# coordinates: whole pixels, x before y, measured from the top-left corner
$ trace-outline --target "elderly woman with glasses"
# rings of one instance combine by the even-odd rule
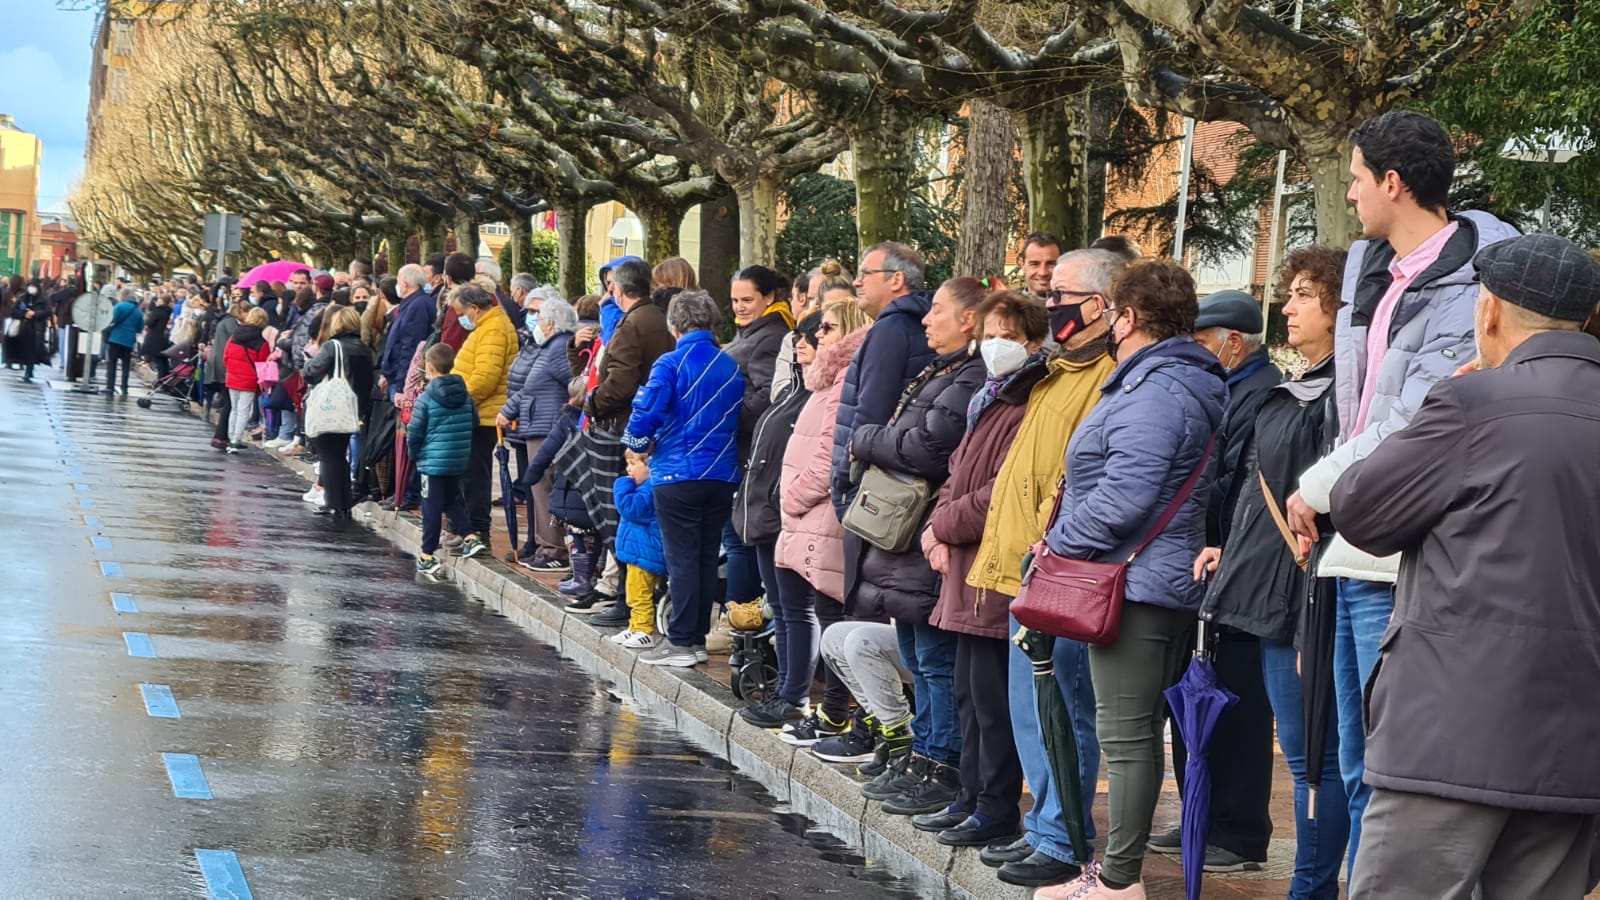
[[[670,301],[666,317],[677,346],[656,360],[645,385],[636,393],[622,444],[637,453],[649,453],[650,479],[667,560],[672,608],[666,640],[640,657],[643,664],[689,667],[705,661],[705,645],[718,586],[718,567],[722,533],[731,516],[733,495],[740,478],[738,451],[739,419],[745,393],[745,378],[734,359],[720,349],[712,330],[720,318],[714,300],[703,290],[682,291]]]
[[[529,470],[528,460],[537,455],[568,401],[571,374],[566,351],[579,324],[575,310],[553,288],[537,288],[523,294],[526,336],[508,374],[508,397],[495,422],[515,451],[518,471],[524,478]],[[531,529],[525,545],[517,550],[518,563],[529,570],[544,572],[565,572],[571,570],[562,532],[550,515],[550,499],[554,480],[548,473],[535,484],[519,484],[527,493]]]
[[[1203,477],[1185,497],[1182,489],[1196,471],[1204,473],[1226,400],[1223,373],[1216,358],[1192,338],[1199,307],[1192,278],[1178,263],[1152,260],[1129,267],[1114,283],[1108,296],[1106,348],[1117,365],[1101,390],[1101,399],[1069,440],[1060,509],[1045,535],[1049,551],[1064,558],[1110,562],[1127,560],[1149,538],[1148,546],[1128,564],[1120,636],[1111,643],[1089,646],[1088,657],[1097,703],[1097,736],[1109,769],[1109,836],[1103,865],[1087,864],[1077,880],[1036,893],[1045,900],[1064,898],[1143,898],[1142,863],[1163,776],[1164,688],[1174,683],[1186,648],[1183,638],[1201,603],[1205,589],[1193,580],[1193,562],[1205,545],[1205,500],[1210,479]],[[1177,513],[1159,534],[1147,533],[1174,502]]]

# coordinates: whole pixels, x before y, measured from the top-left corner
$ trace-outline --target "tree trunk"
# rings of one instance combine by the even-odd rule
[[[953,272],[956,276],[984,277],[1001,275],[1004,269],[1007,244],[1009,239],[1011,174],[1016,144],[1016,126],[1010,113],[985,100],[973,99],[969,104],[965,152],[962,162],[964,200]]]
[[[455,239],[455,251],[476,259],[478,255],[479,233],[477,221],[471,213],[458,210],[453,225],[453,235]]]
[[[781,182],[776,176],[762,173],[748,183],[736,185],[740,231],[740,267],[754,265],[774,266],[776,258],[778,204]]]
[[[585,227],[587,204],[575,198],[554,201],[558,240],[558,278],[560,290],[570,299],[587,293],[587,263]]]
[[[909,210],[913,164],[913,128],[916,120],[908,111],[887,103],[875,103],[856,127],[852,142],[857,194],[858,241],[862,249],[883,241],[905,241],[911,238]]]
[[[504,273],[508,283],[510,278],[516,273],[527,271],[531,263],[532,253],[531,225],[528,219],[518,215],[511,219],[509,225],[511,232],[510,238],[512,271]]]
[[[446,252],[446,239],[447,231],[444,221],[438,218],[424,220],[419,238],[419,259],[424,260],[432,254]]]
[[[1349,246],[1361,233],[1361,227],[1355,212],[1346,199],[1349,188],[1348,158],[1341,145],[1338,152],[1313,156],[1309,153],[1300,153],[1300,159],[1309,172],[1314,194],[1317,238],[1318,242],[1341,248]]]
[[[1049,231],[1060,238],[1063,249],[1083,248],[1089,241],[1087,170],[1089,142],[1088,91],[1069,97],[1065,102],[1038,105],[1023,112],[1020,130],[1029,213],[1029,231]]]
[[[653,265],[679,254],[680,230],[684,214],[682,209],[668,202],[658,203],[642,203],[629,206],[641,220],[645,233],[645,259]]]
[[[396,276],[400,268],[410,262],[407,253],[408,242],[412,235],[408,228],[401,226],[392,226],[386,234],[385,241],[388,266],[387,274]]]

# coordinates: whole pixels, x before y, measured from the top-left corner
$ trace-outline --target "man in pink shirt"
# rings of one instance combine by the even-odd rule
[[[1332,487],[1345,469],[1367,456],[1390,434],[1407,425],[1431,388],[1474,357],[1473,318],[1479,283],[1472,259],[1481,247],[1517,236],[1509,225],[1483,212],[1449,213],[1445,207],[1455,168],[1454,150],[1446,131],[1434,120],[1412,111],[1391,111],[1353,130],[1350,199],[1367,238],[1351,247],[1336,334],[1336,394],[1341,441],[1300,478],[1299,491],[1288,499],[1288,517],[1296,533],[1317,539],[1317,518],[1330,512]],[[1360,821],[1372,789],[1363,782],[1365,741],[1362,692],[1372,674],[1393,609],[1398,557],[1373,558],[1336,535],[1318,554],[1318,575],[1338,579],[1333,658],[1341,772],[1350,800],[1349,866],[1353,867],[1359,847]]]

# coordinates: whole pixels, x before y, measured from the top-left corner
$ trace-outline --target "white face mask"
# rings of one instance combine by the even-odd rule
[[[1017,342],[1001,338],[988,338],[981,342],[980,351],[989,374],[995,378],[1004,378],[1018,371],[1025,363],[1030,355],[1025,345]]]
[[[535,320],[530,322],[529,328],[530,334],[536,345],[542,346],[546,342],[547,338],[541,325]]]

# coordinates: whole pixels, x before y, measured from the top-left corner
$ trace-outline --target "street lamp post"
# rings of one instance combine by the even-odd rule
[[[1555,171],[1555,166],[1566,163],[1592,148],[1593,142],[1586,128],[1575,131],[1559,131],[1541,132],[1508,140],[1499,152],[1503,158],[1544,164],[1549,167],[1546,172],[1547,189],[1541,208],[1539,229],[1546,233],[1551,232],[1552,207]]]

